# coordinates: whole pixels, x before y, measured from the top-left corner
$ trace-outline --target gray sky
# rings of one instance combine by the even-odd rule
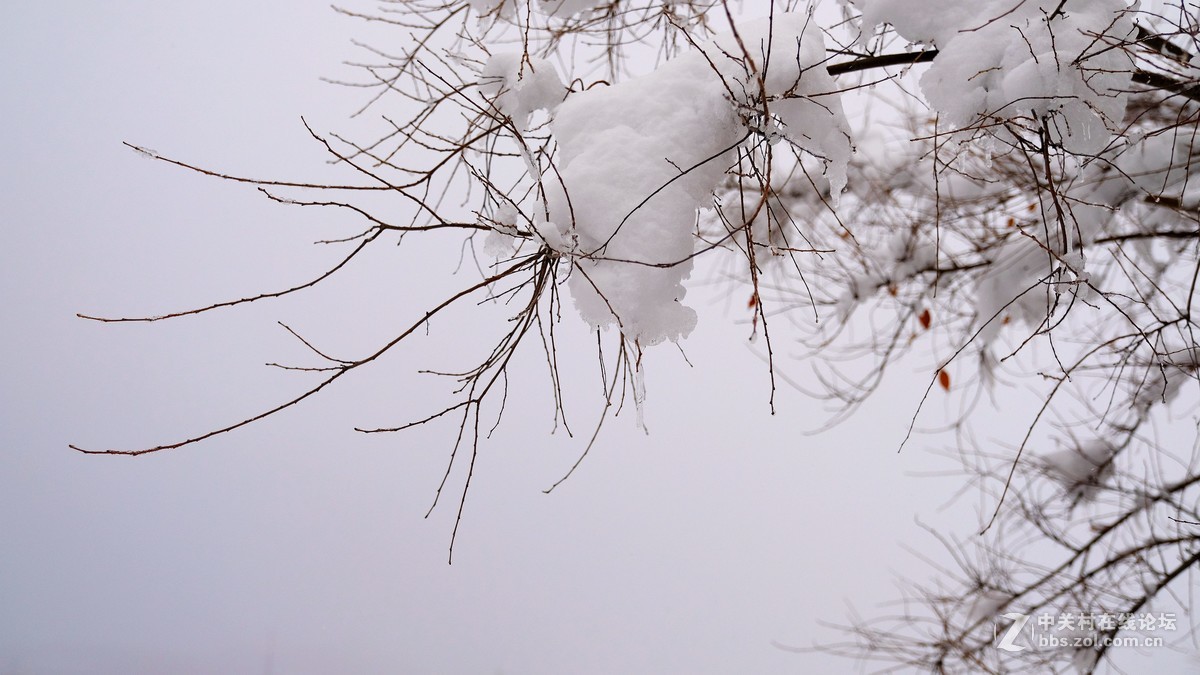
[[[356,356],[389,337],[473,273],[456,276],[457,234],[382,248],[342,277],[304,296],[152,325],[100,325],[74,318],[77,311],[109,315],[151,314],[279,288],[312,277],[339,252],[310,242],[355,232],[351,215],[273,205],[252,190],[152,162],[121,146],[126,140],[205,167],[258,176],[310,180],[332,175],[298,117],[324,132],[345,129],[363,94],[318,81],[349,74],[340,62],[361,57],[349,41],[364,29],[320,3],[258,2],[9,3],[3,8],[0,81],[4,142],[0,284],[8,313],[0,337],[5,366],[0,385],[0,673],[641,672],[780,672],[848,670],[852,664],[778,650],[771,641],[800,645],[834,637],[816,622],[844,620],[849,602],[865,615],[896,595],[892,573],[927,574],[899,542],[938,553],[914,520],[974,523],[969,501],[938,513],[957,483],[907,475],[946,465],[919,448],[894,453],[924,379],[899,373],[857,417],[820,437],[801,435],[826,418],[817,404],[785,390],[776,416],[769,415],[765,366],[744,347],[749,329],[709,291],[696,291],[702,324],[685,346],[692,368],[670,347],[651,350],[647,379],[649,436],[637,430],[631,413],[611,421],[581,469],[551,496],[542,493],[572,464],[601,409],[597,397],[578,395],[569,410],[577,438],[555,434],[540,352],[526,353],[502,429],[482,448],[452,566],[445,559],[463,472],[456,469],[443,505],[423,519],[447,460],[455,428],[447,422],[395,435],[362,436],[352,427],[401,423],[429,413],[448,393],[447,383],[416,371],[466,366],[498,326],[464,311],[434,325],[431,334],[284,415],[199,445],[141,458],[84,457],[66,445],[140,447],[179,439],[257,412],[306,386],[305,376],[262,367],[266,361],[303,361],[304,349],[274,323],[282,320],[335,352]],[[563,322],[565,374],[580,393],[598,389],[591,337],[574,315]]]

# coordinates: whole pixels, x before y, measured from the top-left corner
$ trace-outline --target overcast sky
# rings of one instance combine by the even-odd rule
[[[576,434],[555,433],[541,354],[532,349],[519,364],[503,427],[483,445],[451,567],[445,561],[464,471],[455,470],[442,506],[423,519],[448,460],[455,426],[444,422],[397,435],[363,436],[352,427],[402,423],[432,412],[448,395],[447,383],[417,370],[466,367],[497,329],[496,314],[462,312],[434,325],[428,336],[279,417],[196,446],[139,458],[82,456],[66,447],[136,447],[174,441],[256,413],[306,386],[307,377],[262,366],[269,361],[303,362],[305,350],[275,323],[282,320],[337,353],[361,356],[475,273],[452,274],[459,263],[457,234],[381,248],[337,279],[305,296],[153,325],[100,325],[75,318],[75,312],[115,315],[152,314],[275,289],[312,277],[339,254],[312,241],[354,233],[353,215],[274,205],[254,191],[148,160],[122,146],[124,140],[213,169],[265,177],[312,179],[331,175],[299,116],[321,132],[346,129],[364,94],[319,81],[350,74],[340,63],[363,56],[349,42],[365,29],[320,3],[215,0],[199,3],[125,1],[7,3],[0,12],[3,219],[0,411],[0,673],[218,673],[433,672],[445,673],[838,672],[853,664],[775,648],[837,638],[817,623],[845,621],[851,606],[868,616],[895,596],[894,573],[929,574],[901,543],[937,554],[936,543],[915,521],[974,524],[971,499],[939,512],[958,483],[908,474],[948,466],[918,446],[895,452],[925,377],[910,363],[850,422],[818,436],[803,435],[827,418],[818,405],[789,390],[781,393],[777,416],[769,415],[765,366],[747,347],[744,302],[721,303],[722,285],[695,292],[702,324],[685,345],[693,369],[668,345],[648,354],[647,436],[627,413],[610,422],[582,468],[553,494],[543,494],[574,462],[601,408],[597,397],[578,396],[569,410]],[[597,376],[592,339],[573,313],[563,315],[564,374],[583,392]]]

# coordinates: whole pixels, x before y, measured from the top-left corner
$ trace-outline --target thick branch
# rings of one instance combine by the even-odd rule
[[[928,49],[921,52],[889,54],[859,58],[852,61],[835,64],[826,67],[829,74],[834,76],[872,69],[899,66],[909,66],[920,63],[932,62],[939,53],[937,49]],[[1139,69],[1132,72],[1132,82],[1154,88],[1172,92],[1193,100],[1200,101],[1200,83],[1180,81],[1165,75]]]

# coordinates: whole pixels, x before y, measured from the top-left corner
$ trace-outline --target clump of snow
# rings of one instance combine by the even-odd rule
[[[787,245],[782,225],[790,218],[788,210],[791,206],[786,207],[781,204],[778,197],[764,199],[761,191],[730,191],[719,195],[716,208],[720,220],[730,235],[729,239],[743,251],[748,244],[746,240],[746,225],[749,224],[751,240],[757,244],[782,247]],[[726,234],[724,231],[716,236]]]
[[[1154,405],[1161,403],[1168,404],[1178,396],[1184,384],[1197,378],[1196,372],[1200,367],[1200,351],[1194,348],[1186,348],[1169,352],[1160,363],[1150,366],[1146,376],[1135,384],[1132,403],[1134,411],[1141,415],[1147,414]]]
[[[1036,238],[1018,233],[1012,236],[997,248],[985,272],[975,282],[975,306],[979,340],[984,344],[989,343],[999,332],[1006,319],[1022,321],[1035,326],[1046,316],[1049,304],[1044,284],[1038,283],[1050,275],[1056,263],[1048,248]]]
[[[542,0],[539,4],[540,11],[548,16],[559,18],[568,18],[580,13],[603,6],[612,4],[612,0]]]
[[[481,23],[485,23],[488,18],[510,17],[513,13],[514,7],[514,3],[509,0],[466,0],[467,5],[473,10]]]
[[[821,65],[825,59],[823,36],[802,15],[780,14],[771,26],[765,19],[738,25],[740,40],[730,35],[719,37],[702,49],[671,60],[645,76],[575,94],[559,107],[550,126],[558,145],[558,172],[543,177],[549,218],[534,225],[546,243],[576,260],[569,284],[582,318],[598,328],[616,324],[627,338],[642,346],[683,338],[695,327],[696,312],[682,304],[686,291],[682,284],[691,272],[698,209],[711,206],[713,193],[735,160],[735,147],[754,130],[776,142],[786,139],[823,160],[834,194],[845,185],[845,170],[851,151],[848,127],[832,79]]]
[[[1106,204],[1116,205],[1138,194],[1160,197],[1182,198],[1189,187],[1188,182],[1194,183],[1193,170],[1193,143],[1191,137],[1174,134],[1158,134],[1130,139],[1112,152],[1111,161],[1117,171],[1109,171],[1103,184],[1111,194],[1103,194],[1101,198],[1107,198]]]
[[[1058,217],[1053,211],[1042,211],[1041,221],[1055,225],[1047,235],[1041,226],[1012,236],[990,255],[990,267],[975,280],[977,325],[982,326],[979,337],[985,343],[993,339],[1006,319],[1022,321],[1035,326],[1044,319],[1051,305],[1044,285],[1028,290],[1041,280],[1058,281],[1052,274],[1057,270],[1067,272],[1076,283],[1072,286],[1059,285],[1054,292],[1091,292],[1086,264],[1084,249],[1110,230],[1110,225],[1119,209],[1129,213],[1138,207],[1137,198],[1146,196],[1185,200],[1189,191],[1190,142],[1165,134],[1120,140],[1100,154],[1104,161],[1093,162],[1080,171],[1080,179],[1067,188],[1073,204],[1068,217],[1069,240],[1064,242],[1057,229]],[[1147,232],[1155,229],[1168,212],[1163,208],[1122,221]],[[1157,265],[1146,242],[1131,242],[1129,250],[1138,252],[1148,271]],[[1163,385],[1160,381],[1158,388],[1150,387],[1162,399]]]
[[[886,125],[870,125],[856,130],[856,151],[853,164],[855,180],[848,187],[859,199],[870,199],[876,190],[895,192],[919,190],[933,178],[928,170],[920,170],[919,146],[911,141],[908,135]]]
[[[1069,495],[1076,499],[1090,499],[1104,482],[1114,473],[1113,461],[1118,449],[1105,439],[1095,439],[1090,441],[1050,453],[1043,457],[1043,463],[1048,475],[1063,485]]]
[[[840,89],[824,67],[828,60],[823,35],[807,14],[787,13],[775,16],[773,21],[761,20],[739,24],[737,33],[718,36],[703,49],[708,61],[715,66],[745,121],[777,140],[782,138],[823,161],[830,188],[830,198],[835,204],[846,183],[846,170],[853,149],[850,128],[841,104]],[[772,119],[759,119],[764,112]]]
[[[515,254],[521,242],[517,221],[519,213],[516,207],[509,203],[504,203],[497,208],[495,213],[488,223],[491,227],[484,241],[484,252],[486,256],[497,259],[505,259]]]
[[[987,2],[964,2],[960,0],[924,0],[918,3],[911,0],[851,0],[860,8],[865,37],[869,37],[875,27],[884,23],[891,24],[899,35],[910,42],[939,46],[948,43],[955,34],[971,22],[981,23],[986,15],[981,5],[986,6]]]
[[[903,230],[894,233],[883,241],[863,246],[859,252],[864,261],[863,269],[850,274],[845,279],[846,289],[834,305],[840,319],[845,321],[859,305],[859,301],[871,296],[880,289],[905,282],[917,275],[936,269],[937,255],[936,243],[912,230]]]
[[[1123,49],[1110,47],[1129,38],[1134,29],[1125,0],[1013,2],[1009,0],[983,0],[977,3],[952,0],[852,0],[861,10],[866,39],[878,24],[888,23],[907,41],[937,46],[939,54],[920,82],[927,102],[954,127],[969,127],[984,118],[1009,118],[1017,115],[1049,119],[1051,138],[1073,152],[1092,154],[1104,148],[1122,119],[1133,62]]]
[[[1021,322],[1030,326],[1037,326],[1045,320],[1057,302],[1060,295],[1072,294],[1088,302],[1094,296],[1097,280],[1088,273],[1085,249],[1103,231],[1114,212],[1099,203],[1082,203],[1072,210],[1067,227],[1067,240],[1063,239],[1062,230],[1037,227],[1014,232],[988,255],[989,263],[974,281],[975,303],[975,324],[978,329],[978,339],[984,344],[991,342],[1007,322]],[[1043,205],[1040,222],[1057,224],[1057,216],[1051,207]]]
[[[711,193],[732,162],[732,149],[740,137],[737,120],[720,84],[702,58],[679,58],[644,76],[609,87],[597,87],[566,100],[550,126],[559,146],[558,175],[562,182],[546,179],[550,218],[560,231],[559,246],[566,245],[577,260],[569,284],[581,316],[590,324],[600,327],[617,324],[627,338],[645,346],[686,336],[696,324],[695,312],[681,303],[686,293],[681,283],[692,270],[693,228],[698,209],[711,203]]]
[[[493,101],[496,108],[522,126],[526,126],[532,112],[542,109],[552,111],[562,103],[567,91],[552,64],[544,59],[526,57],[519,52],[505,52],[493,55],[485,64],[480,75],[479,91]]]
[[[972,625],[988,619],[994,619],[1007,604],[1013,599],[1013,595],[996,589],[985,588],[980,590],[971,603],[967,616],[968,625]]]
[[[1060,0],[1016,3],[995,0],[971,4],[980,25],[938,35],[940,53],[920,82],[926,101],[954,127],[968,127],[985,118],[1031,117],[1036,120],[1046,119],[1051,139],[1073,153],[1092,154],[1104,149],[1123,118],[1132,67],[1131,59],[1123,50],[1110,47],[1129,38],[1134,29],[1124,0],[1093,0],[1067,3],[1060,11]],[[949,15],[942,29],[949,29],[959,20]],[[916,3],[908,2],[911,11],[917,12]],[[889,20],[901,20],[898,16],[889,15]],[[902,4],[894,0],[888,6]]]

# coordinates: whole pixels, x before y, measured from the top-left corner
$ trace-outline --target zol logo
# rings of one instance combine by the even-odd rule
[[[1015,644],[1016,637],[1017,638],[1029,619],[1028,615],[1017,613],[1008,613],[1003,615],[1003,618],[1014,621],[997,644],[997,648],[1009,652],[1019,652],[1025,650],[1027,647]]]

